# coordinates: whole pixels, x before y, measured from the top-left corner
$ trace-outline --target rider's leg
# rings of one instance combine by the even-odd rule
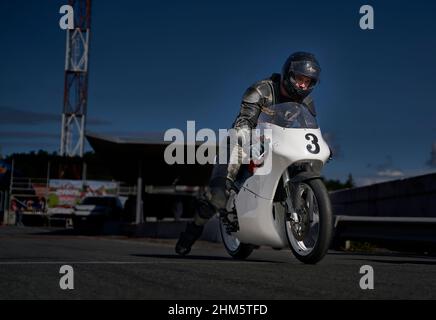
[[[182,232],[176,245],[176,252],[181,255],[186,255],[191,251],[191,247],[202,234],[205,224],[218,212],[226,208],[230,187],[234,184],[226,178],[220,178],[211,181],[210,188],[208,191],[197,200],[195,216],[193,222],[188,223],[185,232]]]
[[[227,201],[228,193],[226,189],[225,178],[219,177],[216,176],[218,170],[222,172],[222,168],[218,168],[215,165],[214,170],[215,174],[211,180],[207,191],[197,199],[195,216],[193,222],[188,223],[185,231],[181,233],[178,241],[176,245],[176,252],[181,255],[186,255],[191,251],[191,247],[202,234],[205,224],[220,210],[225,209]]]
[[[180,237],[176,245],[176,252],[181,255],[185,255],[189,253],[193,244],[202,234],[204,227],[208,220],[221,210],[225,210],[229,196],[229,192],[233,185],[240,168],[242,162],[242,158],[244,154],[241,145],[240,138],[239,143],[231,144],[227,144],[227,162],[223,164],[218,163],[214,166],[209,186],[209,190],[198,199],[196,207],[196,211],[194,221],[188,224],[185,231],[180,234]]]

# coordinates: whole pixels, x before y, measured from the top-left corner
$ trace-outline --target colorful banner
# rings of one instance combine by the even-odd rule
[[[102,181],[93,181],[71,180],[63,180],[53,179],[49,181],[48,200],[47,204],[49,213],[72,213],[73,207],[81,202],[85,197],[94,196],[105,196],[109,195],[118,196],[118,182]]]

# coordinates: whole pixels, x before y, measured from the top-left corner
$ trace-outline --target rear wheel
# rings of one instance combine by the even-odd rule
[[[288,242],[293,253],[297,259],[304,263],[310,264],[314,264],[320,261],[326,254],[331,241],[332,231],[332,213],[330,201],[327,191],[323,183],[320,179],[314,179],[294,184],[290,190],[292,190],[292,201],[294,208],[293,212],[289,212],[285,221],[285,226]]]
[[[238,238],[233,235],[228,229],[228,224],[224,221],[225,217],[220,217],[220,231],[223,243],[227,252],[231,256],[235,259],[239,259],[242,260],[247,258],[254,250],[254,246],[249,244],[241,243]]]

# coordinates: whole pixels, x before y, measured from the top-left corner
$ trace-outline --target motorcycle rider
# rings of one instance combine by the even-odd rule
[[[314,103],[309,95],[318,83],[321,69],[317,60],[313,54],[306,52],[295,52],[289,56],[282,68],[281,74],[276,73],[268,78],[255,83],[247,89],[243,96],[239,113],[232,126],[236,130],[239,143],[242,144],[249,140],[251,130],[256,127],[259,115],[263,109],[279,103],[290,102],[295,102],[304,104],[312,114],[316,115]],[[185,231],[181,233],[175,249],[178,254],[185,255],[189,253],[193,244],[201,235],[207,221],[219,211],[225,209],[229,194],[241,166],[241,161],[230,161],[229,164],[215,164],[209,184],[209,189],[198,201],[194,221],[188,224]],[[239,145],[230,147],[230,157],[234,157]]]

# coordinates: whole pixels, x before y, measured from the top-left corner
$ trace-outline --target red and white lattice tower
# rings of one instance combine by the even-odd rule
[[[73,7],[74,11],[74,29],[67,29],[66,44],[65,76],[64,93],[60,155],[63,156],[83,156],[88,94],[88,71],[91,12],[91,0],[69,0],[69,5]]]

